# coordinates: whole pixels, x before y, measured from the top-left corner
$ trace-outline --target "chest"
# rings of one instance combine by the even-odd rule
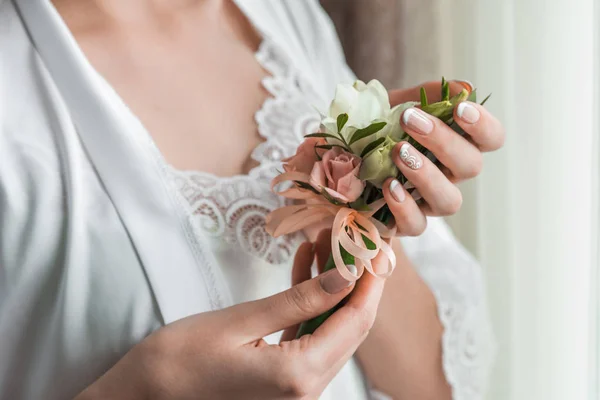
[[[93,67],[116,92],[128,110],[123,111],[140,121],[166,163],[167,171],[182,200],[197,236],[210,236],[217,254],[220,266],[245,264],[258,277],[268,264],[283,264],[292,257],[301,235],[273,238],[264,231],[266,215],[283,204],[283,200],[270,190],[270,182],[280,168],[282,159],[293,154],[305,135],[319,129],[319,115],[314,106],[319,97],[284,49],[269,37],[260,38],[259,43],[248,43],[208,22],[201,32],[194,28],[172,35],[161,32],[145,32],[141,35],[132,29],[125,34],[108,30],[106,35],[79,35],[78,42]],[[230,255],[240,256],[233,260]]]
[[[83,35],[79,41],[90,62],[110,84],[145,127],[170,165],[182,170],[201,170],[220,176],[230,176],[247,172],[257,164],[249,157],[253,149],[261,142],[254,116],[269,95],[260,82],[269,74],[255,58],[258,43],[245,43],[230,35],[226,28],[211,23],[203,27],[187,28],[184,24],[176,33],[169,30],[153,32],[119,32],[108,31],[107,35]]]

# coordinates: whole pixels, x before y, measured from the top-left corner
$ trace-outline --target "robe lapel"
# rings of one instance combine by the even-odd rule
[[[49,2],[37,0],[16,0],[17,7],[36,49],[68,108],[83,145],[123,223],[148,277],[165,323],[169,323],[192,314],[228,306],[231,302],[226,284],[209,249],[200,237],[200,244],[192,239],[194,233],[182,208],[178,207],[175,192],[167,180],[160,154],[149,143],[143,126],[127,109],[120,99],[88,63],[63,21]]]

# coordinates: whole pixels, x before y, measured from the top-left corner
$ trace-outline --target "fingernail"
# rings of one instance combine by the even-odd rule
[[[432,131],[434,126],[432,120],[422,111],[416,108],[410,108],[403,112],[402,119],[404,124],[409,128],[421,134],[428,134]]]
[[[337,270],[338,269],[334,269],[323,273],[320,277],[320,283],[324,291],[330,294],[334,294],[339,292],[350,286],[352,283],[343,278]],[[347,266],[352,272],[351,266]]]
[[[423,163],[421,158],[415,149],[408,143],[404,143],[400,149],[399,156],[402,161],[410,168],[414,170],[418,169],[422,167]]]
[[[393,179],[389,185],[389,189],[392,196],[396,201],[401,203],[405,200],[406,196],[404,190],[398,181],[399,180]]]
[[[457,80],[455,81],[459,83],[462,85],[470,92],[471,92],[474,90],[474,86],[470,81],[466,80]]]
[[[478,121],[480,117],[480,113],[478,109],[468,102],[464,101],[458,105],[457,110],[457,116],[464,121],[470,124],[474,124]]]

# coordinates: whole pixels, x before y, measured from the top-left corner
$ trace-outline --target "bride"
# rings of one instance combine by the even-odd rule
[[[0,399],[92,399],[293,398],[362,399],[389,396],[395,399],[482,399],[493,350],[480,267],[455,240],[440,217],[457,212],[462,199],[455,183],[479,174],[483,152],[499,149],[504,139],[501,125],[488,111],[468,101],[456,108],[455,119],[469,135],[463,138],[432,117],[410,108],[401,117],[403,129],[433,152],[445,167],[441,170],[413,148],[411,152],[420,162],[409,167],[395,152],[395,161],[423,198],[417,201],[393,179],[385,183],[384,194],[400,230],[393,244],[399,262],[394,275],[385,282],[367,275],[351,286],[334,270],[311,279],[311,265],[328,258],[327,231],[305,237],[297,233],[273,240],[264,230],[264,216],[283,203],[268,187],[283,158],[292,155],[305,134],[318,130],[319,116],[314,107],[325,109],[337,83],[356,79],[345,62],[331,23],[316,1],[238,0],[132,0],[0,0]],[[294,339],[298,324],[332,307],[349,294],[349,301],[313,334]],[[418,98],[417,88],[389,92],[393,105]],[[431,100],[439,90],[439,82],[425,84]],[[454,81],[453,92],[468,83]]]

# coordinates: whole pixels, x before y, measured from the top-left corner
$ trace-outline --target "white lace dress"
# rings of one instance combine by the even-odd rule
[[[286,289],[290,286],[292,259],[298,245],[306,239],[299,233],[273,239],[264,229],[266,214],[284,204],[284,200],[270,191],[270,181],[281,169],[281,160],[292,155],[306,134],[317,130],[320,118],[313,104],[319,99],[310,84],[305,82],[285,53],[266,36],[255,57],[269,74],[262,83],[270,95],[255,116],[259,134],[265,140],[252,152],[252,158],[260,163],[247,174],[224,178],[199,171],[180,171],[170,166],[165,166],[198,235],[208,236],[218,264],[228,283],[233,302],[237,303],[261,298]],[[438,302],[440,318],[444,326],[443,349],[444,369],[456,399],[478,399],[482,397],[493,350],[479,266],[455,240],[441,220],[431,219],[427,232],[419,239],[403,239],[406,251],[433,292]],[[362,381],[357,375],[357,366],[346,367],[334,382],[336,388],[329,388],[334,398],[357,399],[365,398]],[[275,334],[270,340],[278,340]]]

